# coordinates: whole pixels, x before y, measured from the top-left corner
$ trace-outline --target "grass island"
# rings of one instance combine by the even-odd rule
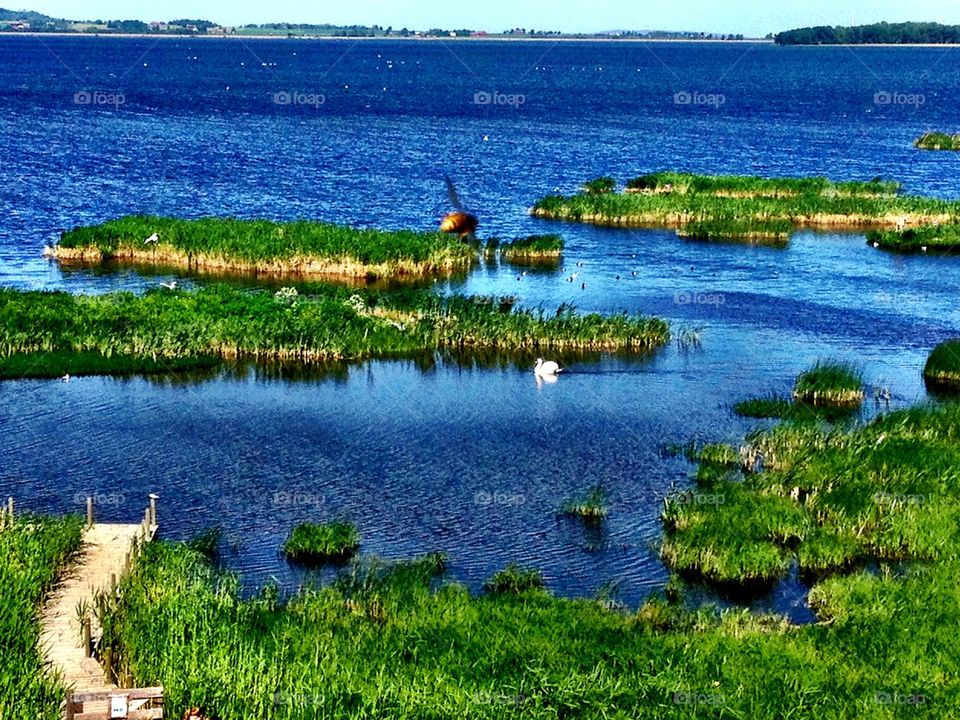
[[[552,313],[514,308],[512,300],[462,296],[440,297],[425,291],[357,292],[336,285],[318,285],[303,289],[285,288],[275,292],[224,285],[212,285],[189,291],[158,289],[140,295],[124,292],[84,297],[63,292],[0,290],[0,377],[41,377],[138,372],[153,368],[181,369],[223,360],[288,361],[307,363],[402,356],[425,351],[494,349],[506,352],[549,350],[650,351],[670,341],[669,327],[663,320],[642,316],[582,314],[567,305]]]
[[[878,179],[864,182],[834,182],[821,177],[773,179],[749,176],[706,176],[662,171],[629,180],[623,192],[582,192],[568,196],[549,196],[537,201],[531,211],[535,217],[611,226],[676,228],[683,234],[701,239],[781,240],[792,230],[803,228],[844,230],[891,229],[949,223],[960,219],[960,203],[931,198],[900,195],[898,183]]]
[[[943,132],[928,132],[923,135],[914,142],[914,147],[926,150],[937,150],[960,151],[960,134],[955,134],[951,135]]]
[[[56,245],[47,249],[47,255],[65,264],[97,264],[110,261],[131,264],[172,266],[195,272],[226,272],[251,273],[260,276],[295,276],[307,278],[355,278],[372,279],[437,276],[468,270],[476,260],[476,251],[456,237],[438,232],[388,231],[354,228],[312,221],[280,222],[211,217],[191,220],[148,216],[128,216],[97,225],[80,227],[64,232]]]

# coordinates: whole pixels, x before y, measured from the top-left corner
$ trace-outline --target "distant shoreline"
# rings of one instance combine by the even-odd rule
[[[739,44],[775,44],[767,38],[734,40],[727,39],[685,38],[552,37],[509,37],[503,36],[465,37],[388,37],[301,35],[267,34],[257,35],[235,34],[220,35],[202,34],[105,33],[5,31],[0,33],[0,37],[14,36],[45,37],[141,38],[150,39],[190,39],[221,40],[225,39],[244,40],[252,39],[291,40],[379,41],[420,42],[452,41],[457,42],[597,42],[658,43]]]

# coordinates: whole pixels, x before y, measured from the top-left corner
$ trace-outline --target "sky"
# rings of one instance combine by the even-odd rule
[[[284,22],[377,25],[411,29],[442,28],[465,28],[499,31],[512,27],[587,32],[622,29],[635,30],[691,30],[718,33],[740,33],[753,37],[801,26],[863,24],[880,21],[899,22],[911,20],[960,24],[960,4],[954,0],[830,0],[793,0],[787,3],[768,0],[729,0],[721,3],[708,0],[672,0],[668,3],[633,0],[527,0],[488,0],[484,2],[423,0],[273,0],[267,4],[261,0],[141,0],[134,5],[126,0],[0,0],[3,7],[38,11],[51,16],[72,19],[138,19],[146,21],[185,18],[209,19],[228,26],[264,22]]]

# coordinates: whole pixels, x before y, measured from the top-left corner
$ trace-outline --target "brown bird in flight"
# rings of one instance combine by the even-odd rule
[[[465,211],[453,182],[449,176],[445,176],[448,196],[455,209],[444,217],[440,225],[440,231],[446,233],[457,234],[464,238],[472,237],[478,225],[478,220],[476,216]]]

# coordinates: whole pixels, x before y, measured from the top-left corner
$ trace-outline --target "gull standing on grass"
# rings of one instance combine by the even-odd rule
[[[157,233],[154,233],[144,240],[144,244],[155,244],[159,241],[159,237]]]

